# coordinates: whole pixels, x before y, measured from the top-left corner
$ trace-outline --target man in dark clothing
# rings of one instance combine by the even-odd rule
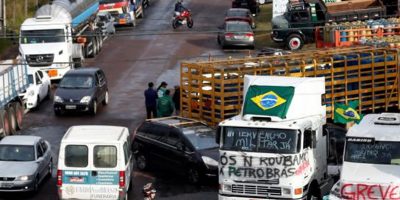
[[[180,88],[177,84],[174,89],[175,89],[174,94],[172,98],[173,101],[175,106],[175,114],[178,115],[179,115],[180,111],[179,113],[180,109]]]
[[[157,102],[156,104],[157,97],[157,93],[153,88],[154,84],[151,82],[149,83],[148,84],[148,89],[144,91],[145,101],[147,115],[147,119],[151,119],[152,118],[151,114],[152,112],[153,118],[156,117],[157,117]]]
[[[182,0],[178,0],[175,5],[175,15],[179,15],[180,13],[186,9],[183,5],[182,2]]]

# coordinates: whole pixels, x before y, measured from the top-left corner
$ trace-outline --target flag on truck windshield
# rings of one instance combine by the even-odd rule
[[[345,124],[349,122],[354,122],[359,123],[361,120],[363,116],[359,114],[358,113],[356,110],[359,104],[359,101],[357,100],[353,101],[350,101],[347,105],[339,103],[335,103],[334,106],[335,106],[334,115],[334,122],[336,123],[340,123]]]
[[[254,85],[250,86],[247,92],[245,101],[244,102],[243,115],[248,114],[257,115],[261,115],[274,116],[279,117],[283,119],[285,118],[294,94],[294,87],[274,86],[258,86]]]

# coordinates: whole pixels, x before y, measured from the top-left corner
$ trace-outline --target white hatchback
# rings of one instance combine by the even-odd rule
[[[25,105],[25,108],[28,109],[38,108],[42,100],[51,98],[50,97],[51,91],[50,85],[51,87],[51,82],[49,77],[48,74],[43,72],[44,71],[36,70],[28,70],[28,81],[29,85],[27,89],[22,93],[18,94],[22,99]]]

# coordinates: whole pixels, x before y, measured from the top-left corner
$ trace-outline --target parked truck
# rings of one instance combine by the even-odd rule
[[[22,101],[18,94],[22,92],[29,86],[28,80],[27,67],[26,63],[22,63],[21,60],[7,60],[5,61],[0,61],[0,136],[1,138],[5,136],[13,134],[22,127],[22,122],[24,113],[24,109]]]
[[[244,88],[243,93],[245,100],[243,104],[241,114],[232,118],[222,121],[219,125],[216,139],[220,146],[219,175],[219,200],[294,199],[319,199],[329,191],[334,182],[331,177],[339,174],[328,174],[328,157],[330,153],[328,149],[329,132],[324,127],[326,123],[326,108],[321,102],[321,97],[325,92],[325,81],[323,77],[315,78],[282,77],[274,76],[253,76],[245,75],[244,80]]]
[[[350,128],[346,136],[345,151],[343,157],[343,164],[339,181],[335,185],[332,190],[329,198],[330,200],[349,199],[359,200],[364,199],[400,199],[400,122],[400,113],[382,113],[380,114],[370,114],[365,116],[359,124]]]
[[[360,20],[377,19],[388,16],[386,11],[386,7],[389,6],[389,1],[373,0],[361,0],[345,1],[326,4],[321,0],[301,0],[297,1],[290,1],[287,5],[286,11],[283,15],[274,17],[272,20],[272,30],[271,37],[275,42],[284,43],[291,50],[300,50],[305,43],[314,41],[315,33],[315,26],[323,26],[327,23],[340,22],[350,22]],[[391,8],[391,12],[395,12],[392,7]]]
[[[30,67],[46,71],[52,80],[61,79],[66,72],[71,69],[76,67],[80,67],[85,57],[93,57],[98,54],[102,46],[103,39],[100,28],[96,27],[96,16],[99,6],[98,0],[55,0],[50,4],[44,5],[37,10],[34,17],[26,19],[21,26],[20,35],[20,44],[19,49],[21,56],[25,59]]]
[[[136,26],[136,18],[143,18],[144,14],[143,4],[142,0],[135,0],[133,6],[131,2],[131,0],[100,0],[100,12],[109,12],[114,18],[114,24],[117,25],[125,25]]]

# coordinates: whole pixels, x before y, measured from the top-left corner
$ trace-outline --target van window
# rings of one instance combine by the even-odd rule
[[[123,146],[125,161],[125,166],[128,162],[129,156],[129,151],[127,142],[125,142]]]
[[[117,166],[117,148],[114,146],[95,146],[94,149],[94,166],[100,168],[113,168]]]
[[[65,165],[68,167],[87,167],[88,165],[88,147],[85,145],[67,145],[65,149]]]

